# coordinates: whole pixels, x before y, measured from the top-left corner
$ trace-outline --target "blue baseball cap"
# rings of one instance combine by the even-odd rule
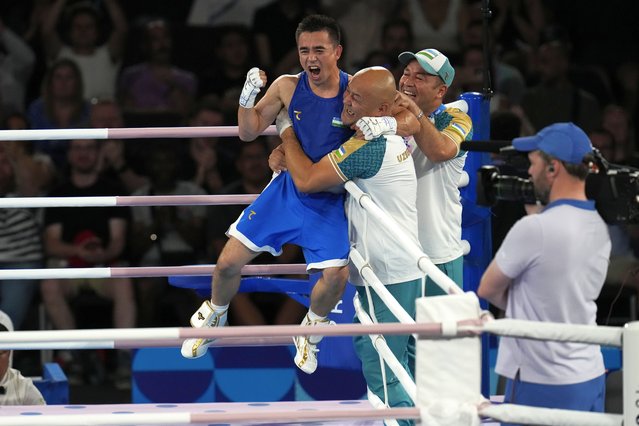
[[[437,50],[435,49],[424,49],[416,53],[408,52],[403,52],[397,57],[402,64],[407,65],[413,59],[417,60],[421,67],[429,74],[439,76],[444,82],[446,86],[450,86],[452,83],[455,75],[455,71],[447,57]]]
[[[592,153],[593,149],[589,138],[583,130],[571,122],[553,124],[544,128],[534,136],[515,138],[512,144],[515,150],[523,152],[527,152],[539,150],[549,155],[571,164],[579,164],[583,162],[585,156]]]

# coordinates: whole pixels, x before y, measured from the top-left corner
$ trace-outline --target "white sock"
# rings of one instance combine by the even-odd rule
[[[307,314],[309,320],[313,322],[316,321],[322,321],[326,319],[326,317],[315,314],[310,308]]]
[[[214,312],[219,313],[226,311],[229,307],[229,304],[223,305],[215,305],[211,300],[210,303],[211,308],[213,308]]]
[[[316,315],[310,308],[307,314],[308,319],[311,323],[325,321],[327,317],[323,316]],[[308,339],[310,343],[315,345],[319,343],[323,338],[325,336],[319,335],[313,335],[308,337]],[[306,317],[303,323],[303,325],[306,321]]]

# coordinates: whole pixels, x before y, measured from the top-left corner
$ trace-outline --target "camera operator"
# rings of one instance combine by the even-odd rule
[[[591,141],[582,130],[572,123],[557,123],[542,129],[537,135],[513,139],[513,148],[518,151],[527,152],[531,164],[528,170],[537,197],[545,206],[539,214],[528,215],[517,222],[508,233],[502,245],[481,279],[478,295],[504,310],[507,318],[575,324],[595,325],[597,308],[595,303],[605,279],[611,245],[606,225],[596,210],[594,203],[586,198],[585,182],[589,169],[583,158],[592,153]],[[495,372],[506,377],[505,402],[542,407],[602,412],[604,408],[605,386],[604,364],[599,346],[576,343],[549,342],[503,337],[500,342]]]

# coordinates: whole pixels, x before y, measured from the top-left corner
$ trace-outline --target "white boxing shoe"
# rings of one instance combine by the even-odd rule
[[[192,327],[197,328],[201,328],[220,327],[226,325],[228,308],[220,312],[216,312],[207,299],[192,316],[190,320]],[[193,359],[198,358],[204,355],[210,345],[215,339],[195,338],[189,338],[184,341],[181,348],[181,353],[183,357]]]
[[[317,367],[317,353],[319,350],[317,346],[324,336],[295,336],[293,339],[296,349],[296,354],[294,360],[297,367],[304,372],[308,374],[314,373]],[[301,324],[303,326],[324,326],[333,325],[336,323],[326,318],[322,320],[311,321],[307,314]]]

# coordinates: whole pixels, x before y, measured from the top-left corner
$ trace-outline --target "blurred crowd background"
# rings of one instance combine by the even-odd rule
[[[492,16],[485,28],[483,2],[474,0],[4,0],[0,3],[0,116],[2,129],[106,128],[152,126],[220,126],[237,124],[238,98],[248,70],[256,65],[265,70],[271,82],[280,74],[300,72],[294,33],[299,21],[310,12],[334,16],[342,26],[344,51],[340,67],[352,73],[365,66],[385,65],[399,78],[404,70],[396,58],[401,51],[437,48],[449,57],[457,73],[447,101],[456,99],[463,91],[484,91],[484,69],[489,62],[492,79],[491,138],[502,140],[533,133],[554,121],[573,121],[585,130],[610,163],[637,165],[637,108],[639,73],[637,7],[636,1],[498,0],[489,2]],[[269,181],[268,155],[279,139],[266,137],[244,144],[237,138],[205,138],[158,140],[96,140],[4,142],[0,144],[0,190],[3,196],[47,196],[222,194],[259,193]],[[0,268],[178,265],[215,262],[226,239],[224,232],[243,206],[184,206],[98,209],[0,209]],[[194,292],[169,286],[166,279],[0,281],[0,309],[10,314],[17,329],[115,327],[186,326],[200,299]],[[305,309],[282,294],[240,294],[232,304],[230,321],[236,324],[297,323]],[[110,379],[126,388],[130,355],[125,351],[112,356],[91,352],[60,351],[54,355],[74,380],[97,383]],[[615,297],[622,282],[636,302],[637,281],[635,274],[639,235],[631,225],[610,226],[615,244],[610,279]],[[494,223],[496,245],[520,212],[511,206],[496,211]],[[277,259],[262,255],[257,262],[303,263],[299,249],[291,246]],[[25,356],[22,366],[28,375],[35,368]],[[604,313],[603,323],[615,316],[613,310]],[[78,363],[78,357],[95,357]]]

